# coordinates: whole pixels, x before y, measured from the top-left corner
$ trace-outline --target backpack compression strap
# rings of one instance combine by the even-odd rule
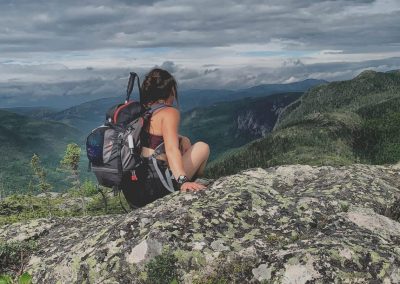
[[[166,152],[165,151],[164,143],[162,143],[156,147],[155,151],[151,156],[152,162],[154,167],[161,182],[166,189],[171,192],[175,192],[172,182],[172,177],[170,173],[168,167],[165,172],[166,178],[165,180],[164,177],[161,172],[161,171],[158,166],[156,158],[159,155]]]

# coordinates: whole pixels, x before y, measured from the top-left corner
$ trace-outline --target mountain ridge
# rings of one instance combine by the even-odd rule
[[[351,80],[332,82],[328,84],[313,87],[296,101],[287,106],[278,119],[273,131],[266,137],[253,141],[210,165],[207,172],[212,177],[223,176],[244,168],[261,166],[266,167],[278,165],[298,163],[316,165],[345,165],[357,162],[382,164],[387,163],[397,163],[400,159],[400,147],[398,143],[400,139],[400,132],[397,126],[400,122],[400,72],[383,73],[368,70],[363,72]],[[381,113],[372,118],[371,113]]]

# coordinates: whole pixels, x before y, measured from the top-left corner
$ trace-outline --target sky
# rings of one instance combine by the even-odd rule
[[[64,103],[114,96],[124,91],[129,71],[135,71],[142,77],[154,67],[161,67],[171,72],[177,80],[180,89],[239,89],[267,83],[288,83],[311,78],[333,81],[351,79],[365,69],[380,71],[400,69],[400,0],[246,0],[204,0],[200,1],[174,0],[95,0],[46,1],[42,0],[0,0],[0,107],[36,105],[54,105],[57,100]]]

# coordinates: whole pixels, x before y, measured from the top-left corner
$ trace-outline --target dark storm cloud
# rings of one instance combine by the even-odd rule
[[[373,51],[379,46],[389,50],[398,47],[400,40],[400,21],[399,2],[394,0],[343,0],[329,1],[293,0],[253,1],[223,0],[186,1],[182,0],[143,1],[114,1],[110,0],[86,1],[46,1],[37,1],[0,1],[0,48],[5,52],[79,50],[124,47],[149,47],[166,46],[171,47],[194,46],[223,46],[241,43],[263,44],[274,38],[293,42],[290,48],[297,49],[339,49],[351,52],[356,50]]]

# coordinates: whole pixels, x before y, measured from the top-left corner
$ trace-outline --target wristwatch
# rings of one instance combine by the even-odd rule
[[[184,183],[189,181],[188,177],[184,175],[180,175],[177,179],[177,184],[178,182],[179,186],[182,186]]]

